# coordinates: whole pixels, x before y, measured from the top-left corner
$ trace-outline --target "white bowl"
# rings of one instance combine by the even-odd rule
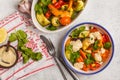
[[[75,26],[68,31],[65,36],[62,43],[62,56],[65,62],[69,68],[75,72],[80,74],[89,75],[101,72],[102,70],[106,68],[109,64],[113,56],[114,52],[114,45],[113,40],[110,34],[105,28],[98,24],[90,22],[83,22],[85,23],[81,23]],[[83,25],[94,25],[94,27],[95,27],[99,30],[104,33],[108,36],[112,46],[111,45],[110,52],[109,58],[105,61],[106,62],[102,64],[100,68],[99,68],[94,71],[85,71],[76,69],[66,57],[65,52],[65,44],[68,39],[68,38],[72,31],[81,26]]]
[[[32,20],[36,28],[41,31],[47,33],[54,33],[62,31],[68,28],[72,25],[73,25],[76,20],[76,18],[77,20],[80,14],[83,10],[79,12],[79,13],[75,19],[68,25],[63,27],[60,27],[59,29],[52,31],[48,30],[40,25],[37,20],[36,18],[35,9],[34,11],[35,4],[39,1],[37,0],[33,0],[32,4],[31,13]],[[86,6],[87,1],[88,0],[86,0],[85,4]]]

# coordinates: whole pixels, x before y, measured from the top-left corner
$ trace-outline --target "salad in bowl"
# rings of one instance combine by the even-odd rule
[[[32,18],[33,22],[38,29],[44,32],[54,32],[61,31],[71,25],[75,18],[76,19],[80,13],[84,8],[87,1],[88,0],[34,0],[32,4]]]
[[[114,50],[114,46],[113,41],[110,35],[107,30],[100,25],[96,24],[97,23],[85,22],[87,23],[82,23],[77,25],[68,31],[63,41],[62,50],[62,55],[65,61],[69,68],[78,73],[83,74],[94,74],[99,72],[103,70],[110,62],[112,58]]]

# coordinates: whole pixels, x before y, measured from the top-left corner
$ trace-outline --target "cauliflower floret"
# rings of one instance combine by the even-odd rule
[[[82,69],[84,64],[84,62],[78,62],[74,64],[74,67],[78,69]]]
[[[75,40],[77,41],[71,41],[70,44],[73,45],[73,52],[75,52],[79,50],[81,47],[82,49],[82,42],[79,40]]]
[[[90,33],[89,38],[90,36],[90,42],[92,45],[95,41],[94,33]]]
[[[92,53],[92,51],[90,50],[85,50],[86,53]]]
[[[97,38],[99,40],[102,38],[100,32],[92,32],[94,33],[90,33],[89,38],[90,36],[90,42],[93,43],[94,43],[95,39]]]
[[[101,39],[101,35],[100,32],[94,32],[94,36],[99,40]]]
[[[86,28],[85,26],[85,30],[89,30],[91,29],[87,26]]]
[[[101,48],[101,53],[105,53],[105,49],[103,48]]]
[[[102,58],[100,54],[101,53],[95,53],[95,60],[99,62],[103,61],[102,60]]]

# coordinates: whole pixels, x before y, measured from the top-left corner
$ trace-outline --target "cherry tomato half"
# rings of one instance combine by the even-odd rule
[[[64,26],[69,24],[70,22],[71,24],[71,18],[69,17],[62,17],[61,19],[60,17],[60,21],[61,25],[65,25]]]

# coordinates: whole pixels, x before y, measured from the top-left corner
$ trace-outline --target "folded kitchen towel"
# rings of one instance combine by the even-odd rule
[[[0,68],[0,78],[3,80],[21,80],[21,79],[33,74],[47,68],[51,66],[54,66],[54,63],[52,57],[50,56],[49,55],[47,51],[46,46],[43,41],[39,37],[41,33],[35,28],[33,26],[31,19],[29,19],[23,15],[22,15],[18,12],[16,12],[12,14],[4,19],[0,21],[0,28],[4,27],[7,31],[9,37],[10,33],[11,33],[17,30],[23,30],[27,33],[29,42],[28,41],[27,46],[33,49],[33,51],[37,52],[41,52],[43,56],[44,57],[40,60],[35,62],[36,61],[30,60],[25,64],[23,64],[22,59],[21,53],[19,53],[19,58],[17,63],[14,67],[7,69]],[[17,46],[17,42],[14,42],[10,44],[13,45],[15,47]],[[6,42],[2,44],[0,44],[0,46],[7,43],[8,40],[6,40]]]

